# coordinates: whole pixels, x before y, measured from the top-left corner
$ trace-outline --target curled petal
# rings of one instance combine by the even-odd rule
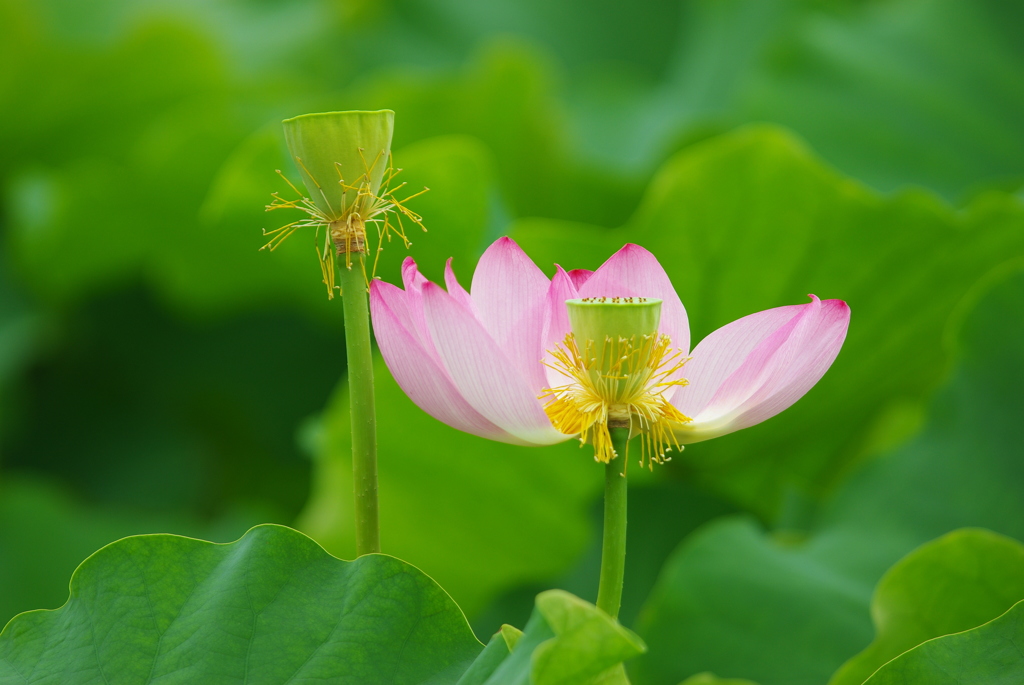
[[[429,283],[423,289],[424,310],[434,345],[448,373],[462,397],[477,411],[494,424],[526,443],[552,444],[570,437],[555,430],[544,412],[536,391],[517,364],[510,363],[509,358],[484,327],[482,323],[439,286]],[[533,363],[538,369],[542,368],[538,356]]]
[[[403,283],[407,291],[419,291],[428,280],[418,271],[418,267],[415,261],[411,256],[407,256],[403,261],[402,266],[402,273]]]
[[[397,292],[387,289],[380,289],[379,292],[386,295],[392,300],[399,299],[397,293],[403,293],[404,308],[392,303],[395,312],[403,315],[403,321],[409,329],[425,347],[430,348],[430,337],[422,309],[422,288],[428,281],[418,270],[417,264],[412,257],[407,257],[403,260],[402,269],[402,275],[405,292],[395,288]]]
[[[476,312],[471,296],[461,285],[458,281],[452,268],[452,258],[449,258],[446,263],[444,276],[446,288],[450,295],[470,311]]]
[[[546,299],[550,281],[513,240],[505,236],[492,244],[481,257],[472,280],[471,295],[480,322],[536,393],[545,386],[543,367],[538,362],[543,355],[542,340]]]
[[[757,424],[789,407],[818,381],[836,358],[846,336],[850,315],[849,307],[841,300],[821,301],[811,294],[812,303],[777,308],[750,315],[733,322],[712,333],[698,345],[683,372],[690,384],[673,395],[672,404],[694,420],[675,432],[681,443],[698,442]]]
[[[463,398],[442,366],[435,350],[427,348],[410,327],[412,323],[405,292],[392,285],[376,280],[371,283],[370,303],[373,328],[384,360],[399,386],[420,408],[435,418],[462,431],[494,440],[519,444],[526,444],[522,440],[499,428],[480,414]]]
[[[689,348],[689,329],[686,311],[669,278],[653,254],[638,245],[627,244],[612,256],[582,284],[579,290],[580,297],[638,297],[659,298],[663,300],[659,330],[670,337],[673,346],[686,353]]]

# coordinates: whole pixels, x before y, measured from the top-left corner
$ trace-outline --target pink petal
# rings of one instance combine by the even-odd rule
[[[452,258],[449,258],[446,263],[444,276],[446,288],[449,294],[465,307],[469,310],[475,313],[475,306],[470,295],[461,285],[458,281],[452,268]]]
[[[534,444],[550,444],[562,441],[570,437],[555,430],[543,410],[534,385],[509,358],[484,327],[482,323],[439,286],[428,283],[423,290],[425,314],[435,347],[456,387],[469,404],[495,425],[526,442]],[[543,368],[537,356],[533,363],[539,368]]]
[[[545,387],[544,367],[539,362],[543,354],[542,341],[544,322],[544,311],[549,282],[542,272],[512,239],[503,237],[491,245],[481,257],[472,280],[471,293],[479,320],[510,362],[514,364],[533,390],[538,392]]]
[[[673,405],[695,420],[676,433],[682,442],[696,442],[754,425],[788,408],[808,391],[822,376],[837,356],[845,338],[851,312],[845,302],[838,300],[819,301],[814,295],[810,304],[781,307],[753,314],[731,323],[712,333],[697,346],[684,370],[689,386],[680,389],[672,398]]]
[[[422,311],[421,297],[418,291],[412,292],[404,290],[375,278],[371,283],[370,290],[371,318],[374,306],[386,308],[389,313],[418,344],[439,359],[432,348],[432,344]]]
[[[422,288],[428,281],[418,270],[416,263],[412,257],[407,257],[403,260],[402,269],[402,276],[405,287],[404,296],[406,307],[401,309],[396,308],[395,311],[403,314],[403,322],[416,336],[425,347],[430,348],[430,338],[422,308]],[[385,289],[380,292],[393,293],[389,290]]]
[[[571,277],[560,266],[556,266],[556,273],[550,284],[546,299],[544,332],[542,336],[545,362],[551,363],[553,359],[549,353],[558,345],[564,345],[565,336],[571,331],[568,315],[568,310],[565,303],[567,299],[574,299],[578,297],[578,293]],[[569,380],[567,376],[556,371],[545,365],[546,387],[554,387],[565,384]]]
[[[545,320],[542,346],[544,350],[551,350],[555,344],[561,344],[571,329],[568,316],[567,300],[578,298],[578,292],[571,278],[560,266],[556,266],[556,273],[549,286],[545,304]]]
[[[689,330],[686,312],[667,275],[652,253],[637,245],[627,244],[607,260],[579,289],[579,297],[640,297],[659,298],[663,300],[661,316],[660,332],[670,336],[673,346],[682,350],[685,355],[689,348]]]
[[[586,269],[573,269],[568,272],[569,277],[577,290],[581,288],[586,281],[591,277],[594,272]]]
[[[462,431],[494,440],[516,444],[525,444],[521,440],[497,427],[470,406],[457,390],[447,373],[438,362],[436,352],[428,351],[409,327],[411,321],[406,294],[396,287],[375,279],[370,286],[370,309],[375,335],[384,360],[399,386],[419,407],[435,418]]]

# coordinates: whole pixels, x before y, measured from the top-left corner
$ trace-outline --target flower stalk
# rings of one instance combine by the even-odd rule
[[[346,335],[347,369],[349,387],[354,490],[356,552],[358,556],[380,552],[378,487],[376,448],[377,444],[374,389],[367,292],[363,273],[365,256],[361,253],[350,254],[352,264],[339,267]]]
[[[627,514],[627,480],[626,473],[627,457],[626,453],[629,431],[629,427],[613,427],[609,429],[613,446],[618,456],[605,464],[605,494],[602,551],[599,586],[596,605],[613,618],[618,618],[623,587],[626,546]]]

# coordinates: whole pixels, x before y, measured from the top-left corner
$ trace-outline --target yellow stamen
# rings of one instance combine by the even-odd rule
[[[307,217],[273,230],[263,232],[270,240],[259,249],[272,251],[299,229],[314,228],[314,244],[329,298],[334,297],[336,256],[345,255],[345,268],[352,268],[351,255],[367,252],[366,227],[370,223],[376,230],[376,246],[371,273],[363,275],[368,285],[375,273],[385,237],[389,243],[393,235],[398,237],[407,249],[411,244],[401,219],[403,215],[425,231],[421,216],[407,207],[404,203],[430,190],[427,188],[401,199],[394,194],[407,183],[403,182],[392,188],[391,183],[401,170],[394,167],[390,153],[387,160],[388,164],[380,190],[374,194],[370,188],[371,171],[380,162],[381,152],[368,166],[360,148],[359,152],[366,171],[352,184],[346,183],[337,164],[339,182],[346,200],[350,191],[354,193],[354,200],[335,212],[321,186],[299,157],[295,158],[296,163],[310,177],[331,213],[323,211],[278,170],[278,174],[299,198],[285,199],[275,192],[265,210],[294,209],[304,212]],[[323,250],[315,245],[321,227],[327,229]]]
[[[572,333],[550,353],[554,361],[546,365],[571,379],[569,383],[546,390],[539,398],[550,398],[544,408],[555,429],[567,434],[579,434],[581,445],[590,442],[595,446],[595,461],[606,463],[617,457],[608,428],[617,424],[641,435],[641,464],[653,469],[653,464],[671,460],[665,454],[673,448],[682,449],[673,432],[672,425],[692,421],[668,401],[664,394],[670,387],[687,385],[685,378],[670,379],[687,363],[680,350],[671,350],[669,336],[655,335],[615,339],[605,338],[598,351],[593,341],[588,341],[582,354]]]

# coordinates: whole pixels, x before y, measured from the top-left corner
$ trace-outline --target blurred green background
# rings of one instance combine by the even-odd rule
[[[261,521],[296,525],[342,558],[353,554],[341,302],[325,299],[309,236],[295,236],[273,255],[257,251],[281,217],[262,211],[289,168],[279,121],[310,111],[387,108],[396,110],[395,157],[411,187],[431,186],[415,203],[430,232],[412,235],[411,253],[432,279],[450,256],[465,286],[483,248],[499,235],[513,235],[543,269],[595,267],[626,241],[643,243],[664,263],[690,313],[694,340],[750,311],[803,301],[807,292],[848,300],[854,312],[849,339],[833,369],[802,403],[764,425],[689,449],[669,467],[634,479],[624,620],[653,646],[633,669],[636,682],[673,683],[704,669],[769,683],[821,683],[873,636],[867,603],[881,573],[918,544],[968,524],[1024,538],[1020,428],[1024,298],[1024,6],[1012,0],[561,0],[204,0],[0,1],[0,493],[0,624],[19,611],[62,604],[74,566],[96,549],[126,534],[172,532],[228,542]],[[384,549],[424,569],[453,595],[483,639],[504,622],[523,624],[537,590],[557,586],[593,598],[601,470],[573,443],[546,449],[515,448],[455,433],[415,409],[378,363]],[[378,274],[394,283],[405,251],[393,242]]]

